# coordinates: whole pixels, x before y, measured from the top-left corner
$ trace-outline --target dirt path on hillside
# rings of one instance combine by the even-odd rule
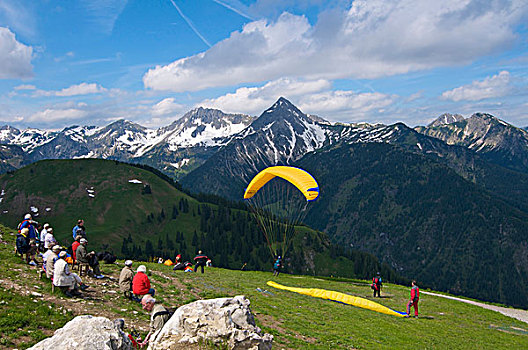
[[[421,294],[431,295],[459,301],[470,304],[475,305],[480,307],[498,312],[526,323],[528,323],[528,311],[526,310],[510,308],[502,307],[483,303],[465,299],[456,297],[439,294],[430,292],[420,291]]]

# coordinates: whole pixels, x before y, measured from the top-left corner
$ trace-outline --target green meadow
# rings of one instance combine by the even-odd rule
[[[265,283],[270,280],[289,286],[326,289],[372,299],[368,281],[325,278],[310,276],[282,274],[274,278],[270,272],[242,271],[214,268],[206,268],[205,274],[176,271],[162,264],[146,263],[153,286],[157,291],[157,298],[166,306],[174,308],[195,300],[240,295],[248,296],[257,323],[263,331],[274,335],[274,349],[519,349],[528,348],[528,325],[499,313],[460,302],[422,294],[420,302],[420,318],[399,318],[351,306],[271,288]],[[85,294],[87,299],[74,302],[59,295],[58,290],[52,295],[49,281],[37,277],[36,268],[24,264],[21,259],[13,255],[14,230],[2,226],[3,242],[0,246],[0,256],[4,265],[0,272],[0,314],[0,347],[7,349],[26,348],[47,336],[78,314],[88,313],[112,318],[123,317],[129,329],[145,327],[148,322],[148,315],[143,312],[138,304],[130,302],[111,290],[118,290],[117,279],[122,263],[102,266],[103,272],[109,277],[104,280],[86,280],[93,290]],[[374,300],[395,310],[403,311],[409,296],[409,287],[386,283],[382,291],[383,298]],[[71,305],[86,303],[83,310],[77,310]],[[30,295],[34,291],[41,293],[40,297]]]

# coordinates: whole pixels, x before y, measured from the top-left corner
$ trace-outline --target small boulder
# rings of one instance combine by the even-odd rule
[[[32,347],[28,350],[45,350],[50,349],[73,350],[132,350],[132,344],[126,334],[112,321],[104,317],[96,317],[89,315],[78,316],[69,322],[62,328],[57,330],[52,337],[43,340]]]
[[[250,301],[242,295],[231,298],[222,298],[196,301],[178,308],[174,314],[164,326],[162,330],[150,341],[149,350],[201,349],[200,344],[206,343],[226,346],[230,349],[241,350],[245,349],[258,350],[267,350],[272,348],[273,335],[267,334],[262,335],[260,328],[256,326],[254,319],[249,308]]]

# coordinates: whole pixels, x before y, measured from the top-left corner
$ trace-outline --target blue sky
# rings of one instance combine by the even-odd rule
[[[388,124],[401,121],[411,126],[426,124],[443,112],[459,113],[467,117],[476,112],[488,112],[517,126],[528,126],[528,5],[525,0],[405,0],[305,1],[179,0],[0,0],[0,123],[25,128],[59,129],[72,125],[104,125],[118,119],[127,119],[152,128],[169,124],[194,107],[203,106],[234,112],[258,115],[280,96],[286,97],[305,112],[338,122],[379,122]]]

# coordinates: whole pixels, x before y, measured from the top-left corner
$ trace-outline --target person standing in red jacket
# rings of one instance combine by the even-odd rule
[[[411,292],[411,298],[408,304],[407,305],[407,316],[410,316],[410,312],[411,304],[414,308],[414,312],[415,316],[413,317],[417,318],[418,316],[418,311],[419,293],[419,289],[416,283],[413,279],[412,283]]]
[[[155,291],[150,285],[150,281],[146,273],[146,265],[141,265],[137,268],[137,272],[133,279],[132,284],[132,290],[135,296],[142,296],[146,294],[149,294],[154,297]]]

